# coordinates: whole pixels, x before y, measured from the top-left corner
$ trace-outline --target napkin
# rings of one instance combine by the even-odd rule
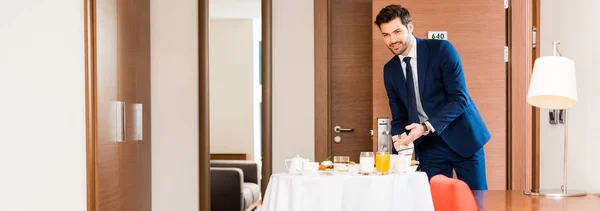
[[[412,142],[407,145],[403,145],[398,142],[394,142],[396,143],[393,143],[394,147],[399,154],[402,155],[412,155],[414,150],[414,145]],[[402,133],[401,135],[401,139],[406,139],[407,135],[406,133]],[[408,149],[407,150],[403,150],[406,149]],[[406,148],[411,148],[409,149]]]

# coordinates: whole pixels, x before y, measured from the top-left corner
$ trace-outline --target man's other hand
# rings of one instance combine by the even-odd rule
[[[400,139],[400,144],[404,145],[408,145],[412,142],[421,137],[424,133],[424,129],[422,125],[421,124],[413,123],[413,124],[406,126],[406,130],[410,130],[410,132],[406,138],[401,140]]]

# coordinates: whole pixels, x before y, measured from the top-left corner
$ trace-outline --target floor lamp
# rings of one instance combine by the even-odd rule
[[[574,106],[577,102],[577,94],[575,68],[573,60],[561,56],[558,50],[558,42],[553,42],[553,56],[547,56],[538,58],[535,62],[527,97],[527,101],[530,105],[541,108],[556,109],[564,109],[565,116],[564,119],[564,158],[563,181],[561,189],[535,190],[523,192],[525,195],[555,197],[562,197],[585,196],[586,193],[579,191],[567,189],[567,154],[568,132],[568,122],[567,109]]]

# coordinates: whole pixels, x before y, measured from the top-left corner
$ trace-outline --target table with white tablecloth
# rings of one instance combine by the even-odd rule
[[[403,174],[373,175],[301,175],[285,173],[275,174],[271,176],[262,204],[261,211],[368,211],[372,210],[383,211],[408,210],[421,211],[433,211],[434,209],[427,175],[423,172],[412,172]]]

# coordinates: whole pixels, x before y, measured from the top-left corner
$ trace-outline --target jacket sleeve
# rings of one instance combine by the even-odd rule
[[[402,133],[406,131],[405,127],[406,127],[408,123],[407,118],[407,112],[405,107],[399,96],[394,88],[393,83],[393,75],[384,73],[384,82],[389,102],[390,110],[392,114],[391,129],[391,135],[394,136]]]
[[[448,96],[444,106],[434,116],[429,119],[430,124],[434,127],[437,134],[441,134],[447,126],[465,111],[467,103],[468,103],[466,83],[460,58],[458,53],[454,47],[450,42],[445,41],[441,43],[440,54],[447,58],[441,60],[442,78],[443,85]]]

